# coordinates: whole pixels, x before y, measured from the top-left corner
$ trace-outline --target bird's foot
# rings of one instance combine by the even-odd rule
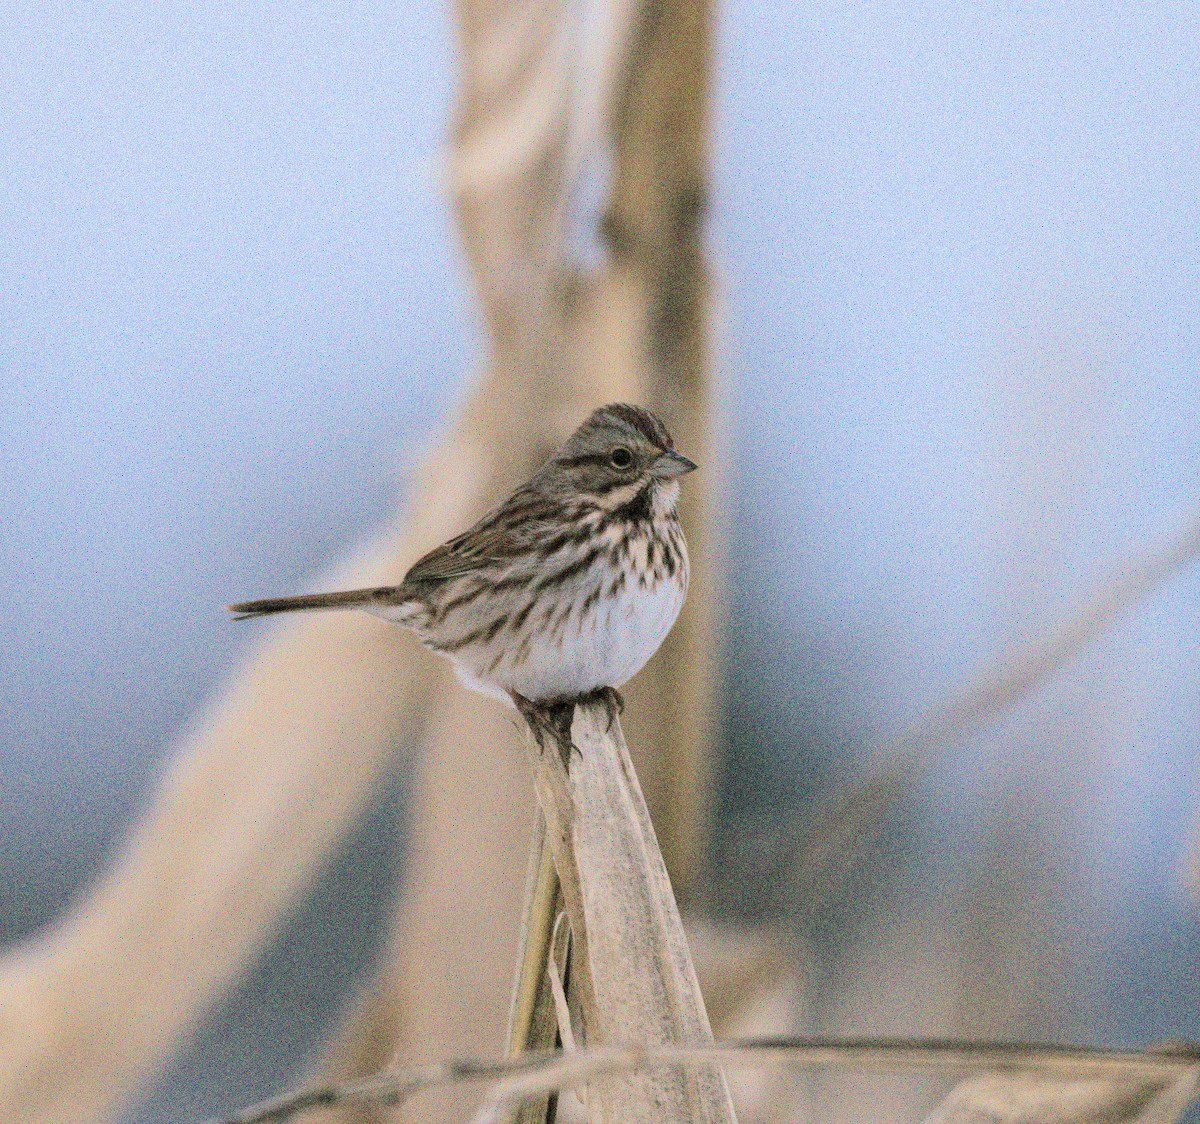
[[[564,757],[576,748],[571,739],[571,729],[574,712],[574,701],[553,700],[542,702],[531,700],[515,692],[510,692],[514,704],[527,723],[540,749],[545,750],[547,737],[558,746]]]
[[[611,731],[614,722],[619,715],[623,713],[625,705],[623,697],[619,691],[612,687],[602,687],[579,698],[579,703],[600,703],[605,707],[607,719],[606,730]]]
[[[608,716],[606,730],[611,731],[613,724],[624,709],[624,700],[619,691],[611,687],[603,687],[573,698],[538,701],[529,699],[514,691],[509,692],[514,704],[528,725],[540,749],[544,751],[547,738],[559,747],[564,759],[568,758],[571,751],[580,752],[570,737],[576,704],[602,704]]]

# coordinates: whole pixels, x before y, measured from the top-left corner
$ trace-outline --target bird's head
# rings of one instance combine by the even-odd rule
[[[653,413],[641,407],[618,403],[599,408],[576,430],[551,461],[557,471],[565,473],[578,491],[594,496],[605,506],[618,505],[649,484],[665,485],[697,467],[691,460],[675,451],[672,438],[662,421]],[[673,493],[678,485],[670,484]]]

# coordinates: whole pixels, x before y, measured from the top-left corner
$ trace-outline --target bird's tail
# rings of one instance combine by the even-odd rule
[[[386,610],[399,607],[403,600],[398,597],[397,587],[389,586],[355,590],[292,596],[239,602],[228,606],[235,620],[240,620],[287,612],[332,609],[361,609],[381,615],[389,615]]]

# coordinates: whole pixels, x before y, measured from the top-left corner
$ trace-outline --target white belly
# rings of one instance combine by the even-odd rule
[[[678,581],[667,579],[650,588],[625,589],[612,598],[603,598],[585,613],[581,613],[582,597],[577,597],[576,606],[562,620],[552,617],[544,627],[532,630],[526,651],[513,644],[494,668],[480,666],[478,652],[466,650],[451,657],[461,680],[469,687],[508,702],[508,690],[537,701],[582,695],[603,687],[620,687],[640,670],[661,644],[678,616],[684,600],[685,589]]]

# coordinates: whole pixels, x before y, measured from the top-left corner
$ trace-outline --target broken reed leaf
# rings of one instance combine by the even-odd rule
[[[772,1037],[698,1046],[617,1046],[582,1049],[570,1055],[556,1051],[488,1061],[463,1060],[412,1068],[386,1070],[360,1081],[311,1089],[281,1097],[224,1118],[219,1124],[279,1124],[306,1110],[348,1103],[397,1105],[427,1089],[490,1079],[496,1081],[487,1098],[493,1103],[507,1103],[587,1084],[598,1077],[646,1069],[750,1066],[768,1064],[859,1073],[911,1073],[956,1074],[987,1069],[993,1084],[964,1082],[926,1120],[925,1124],[964,1124],[967,1120],[1014,1124],[1035,1119],[1019,1114],[1021,1104],[1052,1104],[1057,1085],[1060,1105],[1084,1105],[1088,1100],[1084,1084],[1093,1084],[1091,1105],[1111,1105],[1116,1115],[1055,1116],[1053,1124],[1097,1124],[1138,1119],[1144,1124],[1170,1124],[1191,1101],[1200,1069],[1200,1045],[1183,1043],[1142,1051],[1028,1043],[896,1038],[814,1038]],[[1121,1115],[1118,1109],[1139,1104],[1137,1095],[1100,1092],[1103,1085],[1154,1087],[1141,1099],[1141,1116]],[[980,1109],[989,1104],[1014,1106],[1015,1116],[967,1115],[973,1105]],[[961,1115],[951,1115],[957,1104],[963,1106]],[[935,1115],[948,1105],[946,1116]]]
[[[1173,1124],[1188,1106],[1195,1092],[1197,1069],[1192,1067],[1177,1074],[1156,1073],[1130,1077],[1053,1075],[1033,1073],[986,1073],[961,1081],[921,1124],[1121,1124],[1125,1122],[1144,1124]]]
[[[561,934],[562,962],[566,966],[570,953],[570,928],[562,928],[567,916],[565,911],[558,914],[552,934],[547,966],[547,975],[550,986],[557,1018],[559,1036],[566,1052],[574,1052],[576,1048],[575,1037],[566,994],[563,983],[563,970],[559,966],[559,959],[555,954],[555,949],[559,946]]]

